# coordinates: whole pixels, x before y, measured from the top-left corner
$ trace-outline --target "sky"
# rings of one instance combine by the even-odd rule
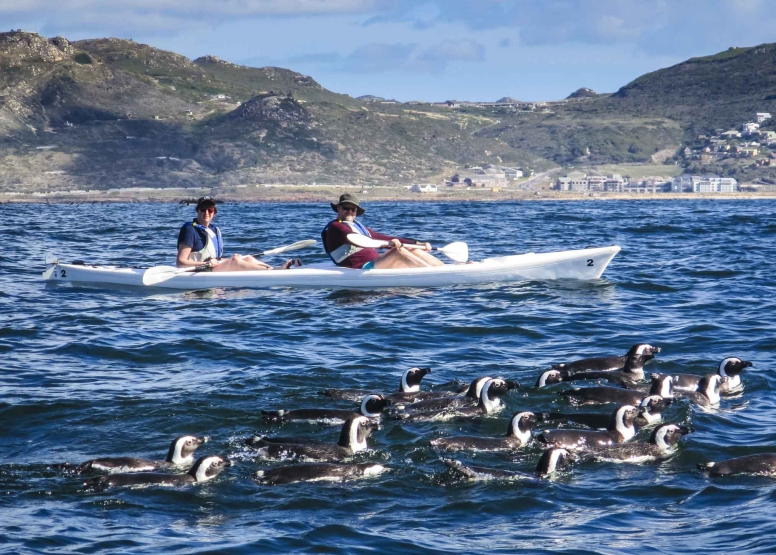
[[[613,92],[644,73],[677,64],[689,58],[717,53],[733,46],[749,46],[776,41],[776,9],[770,0],[247,0],[0,0],[0,30],[21,29],[50,37],[61,35],[71,40],[106,37],[126,38],[187,56],[214,55],[234,63],[256,67],[279,66],[309,75],[331,91],[357,96],[370,94],[402,101],[495,100],[505,96],[528,101],[557,100],[584,86],[599,92]]]

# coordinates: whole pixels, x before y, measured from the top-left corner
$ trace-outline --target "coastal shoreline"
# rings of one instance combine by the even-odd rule
[[[412,193],[403,188],[370,188],[362,191],[359,187],[333,186],[313,190],[289,186],[285,187],[213,190],[209,188],[120,190],[107,191],[39,193],[16,194],[0,193],[0,204],[41,204],[128,203],[189,203],[202,196],[210,195],[223,202],[282,203],[330,202],[344,192],[357,192],[367,201],[402,202],[452,202],[581,201],[655,200],[776,200],[776,192],[696,193],[665,193],[645,194],[623,193],[575,193],[545,190],[539,191],[530,191],[503,189],[497,191],[478,189],[443,191],[435,193]]]

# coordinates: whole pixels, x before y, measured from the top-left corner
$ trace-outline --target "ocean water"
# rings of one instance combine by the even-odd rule
[[[96,263],[151,265],[173,262],[178,227],[193,214],[193,207],[149,203],[117,204],[1,205],[5,244],[0,255],[0,552],[9,553],[698,553],[775,553],[776,480],[763,477],[708,478],[695,469],[698,463],[761,452],[776,452],[775,352],[776,276],[776,201],[662,201],[479,203],[369,203],[365,223],[377,229],[427,239],[436,245],[465,240],[473,257],[617,244],[623,248],[599,281],[527,282],[496,286],[350,291],[277,289],[180,292],[96,288],[63,284],[48,286],[40,279],[45,253]],[[431,438],[461,434],[501,436],[513,411],[565,410],[558,388],[533,389],[537,375],[550,364],[586,356],[620,354],[642,340],[664,348],[646,371],[711,373],[723,357],[736,356],[754,362],[744,375],[744,393],[709,411],[679,401],[666,410],[666,420],[694,427],[670,461],[642,465],[583,462],[549,480],[529,482],[463,482],[454,480],[428,442]],[[322,388],[357,387],[393,393],[403,370],[415,365],[432,367],[423,387],[487,375],[516,379],[524,386],[508,395],[503,413],[479,420],[426,423],[384,422],[358,460],[382,462],[391,471],[373,479],[337,484],[257,485],[251,475],[285,463],[257,460],[241,441],[252,433],[281,433],[337,441],[339,428],[312,424],[266,424],[261,409],[356,406],[318,395]],[[178,488],[109,489],[101,493],[80,491],[82,479],[50,465],[112,455],[163,459],[172,437],[190,433],[212,437],[196,454],[224,454],[235,464],[210,483]],[[314,237],[333,214],[327,204],[225,204],[217,215],[229,252],[255,252]],[[532,472],[542,449],[534,445],[508,455],[460,453],[454,457],[473,464]],[[307,263],[325,259],[321,250],[295,252]]]

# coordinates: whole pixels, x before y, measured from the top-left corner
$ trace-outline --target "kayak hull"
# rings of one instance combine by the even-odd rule
[[[548,280],[565,279],[588,280],[600,278],[609,263],[620,250],[618,246],[542,253],[530,253],[491,258],[478,262],[419,268],[358,270],[338,267],[330,263],[324,263],[278,271],[194,272],[179,273],[152,286],[156,288],[191,290],[229,287],[246,288],[259,288],[278,287],[368,289],[391,287],[441,287],[445,286],[516,282],[527,280]],[[42,277],[47,281],[144,287],[143,276],[147,269],[60,263],[56,262],[48,265]]]

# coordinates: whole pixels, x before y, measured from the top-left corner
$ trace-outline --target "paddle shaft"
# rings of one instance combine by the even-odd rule
[[[457,262],[466,262],[468,259],[468,246],[464,243],[457,242],[441,247],[432,247],[431,250],[441,252],[452,259]],[[393,246],[391,241],[378,240],[356,233],[352,233],[347,236],[350,243],[363,248],[388,248]],[[404,248],[417,249],[426,249],[426,245],[408,244],[403,244]]]

